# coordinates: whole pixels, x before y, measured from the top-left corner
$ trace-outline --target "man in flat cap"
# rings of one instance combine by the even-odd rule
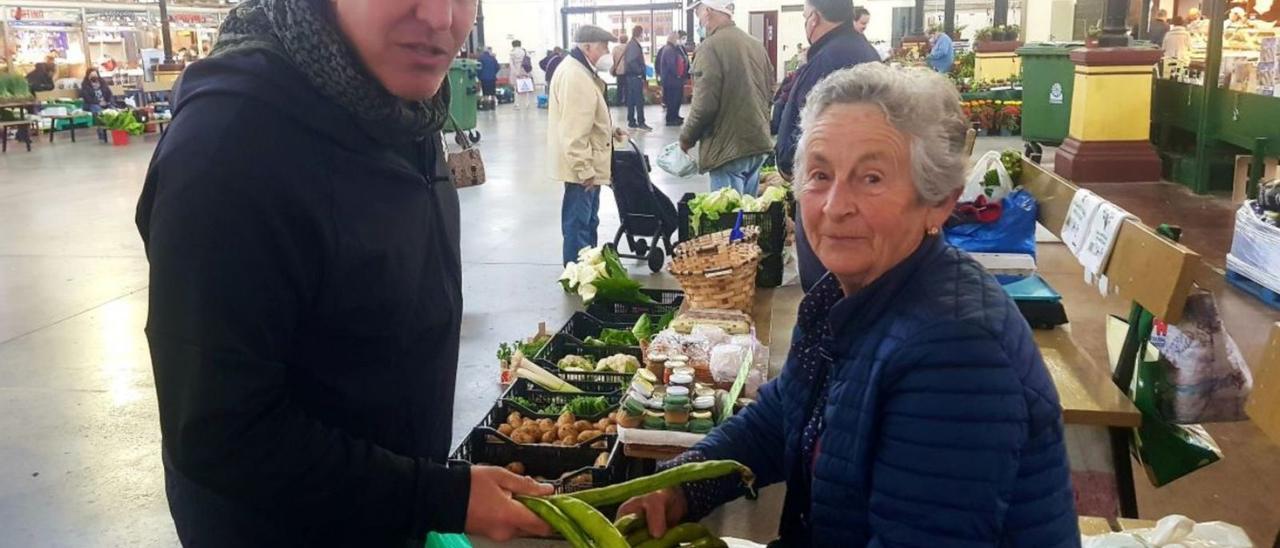
[[[548,128],[547,133],[552,179],[565,185],[562,208],[563,263],[575,261],[581,248],[597,246],[600,186],[610,184],[613,139],[626,137],[625,131],[613,127],[608,106],[605,99],[605,84],[596,71],[609,71],[609,43],[616,38],[600,27],[585,24],[575,34],[576,45],[556,71],[550,86]]]

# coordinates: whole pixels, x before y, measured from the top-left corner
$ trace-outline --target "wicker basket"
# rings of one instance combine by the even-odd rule
[[[760,261],[760,248],[750,240],[729,243],[729,231],[722,231],[689,240],[677,246],[670,268],[671,273],[676,277],[685,292],[687,303],[691,308],[740,310],[749,314],[753,311],[757,267]]]
[[[756,226],[745,226],[740,229],[744,237],[731,243],[730,236],[733,230],[723,230],[693,238],[679,244],[673,251],[673,258],[693,254],[708,253],[708,248],[714,248],[718,251],[722,248],[735,245],[757,243],[761,229]]]

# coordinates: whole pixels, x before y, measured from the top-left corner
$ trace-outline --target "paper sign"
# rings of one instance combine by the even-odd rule
[[[1080,250],[1084,243],[1088,228],[1094,214],[1103,200],[1093,192],[1085,189],[1079,189],[1073,197],[1061,230],[1060,238],[1073,254],[1078,256]]]

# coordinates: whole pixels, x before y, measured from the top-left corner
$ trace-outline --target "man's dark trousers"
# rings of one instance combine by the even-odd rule
[[[683,80],[670,79],[663,81],[662,86],[663,99],[666,111],[665,122],[669,125],[679,124],[682,119],[679,112],[682,104],[684,87]]]
[[[628,123],[632,127],[646,125],[644,110],[645,100],[644,86],[645,84],[644,77],[639,75],[628,75],[624,76],[627,87],[626,99]]]

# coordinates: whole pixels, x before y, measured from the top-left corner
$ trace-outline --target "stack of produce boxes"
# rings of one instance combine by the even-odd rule
[[[616,483],[627,478],[618,440],[618,407],[626,389],[641,365],[641,339],[646,341],[659,322],[668,321],[683,296],[678,292],[645,290],[657,302],[645,305],[602,305],[596,309],[610,320],[605,321],[583,312],[576,313],[557,334],[503,345],[498,356],[503,363],[504,378],[511,385],[450,458],[475,464],[496,465],[556,485],[559,492],[569,492]]]

